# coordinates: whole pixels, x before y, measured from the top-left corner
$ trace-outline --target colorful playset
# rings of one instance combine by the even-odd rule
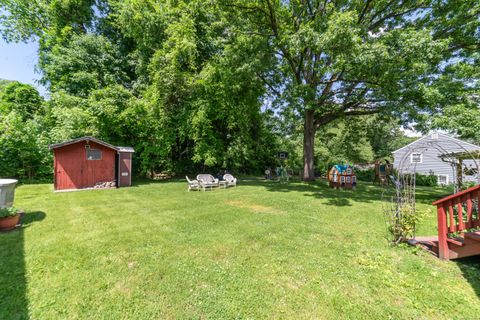
[[[353,169],[350,165],[334,165],[330,170],[328,176],[329,186],[333,188],[352,189],[356,188],[355,187],[357,182],[356,175]]]

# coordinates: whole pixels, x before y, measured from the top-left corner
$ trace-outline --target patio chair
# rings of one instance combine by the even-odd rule
[[[214,178],[211,174],[200,174],[196,176],[200,186],[203,190],[204,191],[208,188],[212,189],[214,187],[218,187],[219,185],[219,180]]]
[[[223,177],[223,178],[227,183],[227,187],[230,186],[236,186],[237,179],[230,174],[225,174]]]
[[[190,180],[187,175],[186,178],[188,185],[188,191],[193,190],[199,190],[200,186],[199,182],[196,180]]]

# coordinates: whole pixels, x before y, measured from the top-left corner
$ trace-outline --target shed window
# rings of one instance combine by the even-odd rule
[[[423,157],[421,153],[412,153],[410,157],[411,159],[411,163],[422,163],[423,161]]]
[[[86,149],[87,153],[87,160],[101,160],[102,158],[102,154],[101,150],[95,149]]]

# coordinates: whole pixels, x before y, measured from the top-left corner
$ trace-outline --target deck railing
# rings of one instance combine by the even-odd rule
[[[449,252],[448,243],[460,244],[449,236],[449,234],[454,234],[461,233],[469,229],[479,227],[480,225],[480,219],[479,215],[480,209],[480,185],[478,185],[465,190],[433,202],[432,204],[437,206],[438,234],[438,239],[439,257],[443,259],[449,259]]]

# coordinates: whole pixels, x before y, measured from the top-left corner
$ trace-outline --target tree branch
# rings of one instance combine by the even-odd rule
[[[259,77],[269,88],[275,95],[280,96],[281,96],[281,93],[277,90],[275,89],[273,85],[268,82],[261,74],[256,72],[257,77]]]

